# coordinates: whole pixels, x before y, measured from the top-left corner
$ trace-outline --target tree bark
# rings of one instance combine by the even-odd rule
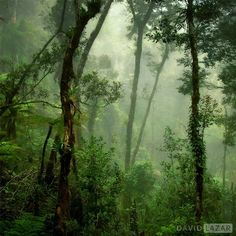
[[[196,188],[195,211],[195,218],[196,224],[200,224],[201,222],[203,207],[203,202],[202,204],[203,199],[202,195],[203,195],[204,172],[205,166],[205,148],[203,140],[200,133],[199,110],[200,93],[199,88],[199,69],[198,54],[196,36],[196,29],[194,23],[194,11],[193,0],[188,0],[187,11],[187,17],[188,35],[189,45],[191,53],[192,63],[192,88],[191,107],[191,111],[189,125],[189,135],[191,143],[193,156],[195,159],[195,182]]]
[[[168,57],[169,51],[168,45],[166,45],[165,51],[160,65],[159,66],[156,76],[155,82],[150,96],[149,99],[145,114],[139,134],[135,149],[134,150],[132,160],[132,165],[135,163],[136,157],[139,150],[139,149],[142,139],[145,128],[146,123],[147,121],[151,106],[157,87],[161,72],[162,72],[163,68]]]
[[[76,21],[76,25],[73,33],[68,43],[65,53],[63,61],[62,74],[60,84],[60,94],[63,113],[64,125],[64,131],[63,146],[61,152],[61,166],[59,179],[58,196],[58,200],[55,212],[55,222],[54,235],[60,236],[61,235],[66,235],[65,220],[69,218],[70,206],[70,192],[69,187],[68,178],[70,171],[70,165],[73,153],[72,153],[74,146],[75,139],[73,129],[73,118],[76,112],[74,104],[69,94],[72,81],[75,77],[73,66],[73,57],[77,48],[78,48],[82,33],[89,20],[95,16],[100,10],[101,5],[101,1],[97,0],[92,3],[88,4],[88,10],[86,11],[83,9],[76,9],[76,14],[77,16]]]
[[[140,67],[142,51],[143,41],[144,27],[145,29],[146,24],[150,17],[154,6],[154,4],[152,0],[149,5],[149,7],[143,19],[140,20],[136,18],[134,11],[132,11],[134,20],[137,25],[138,30],[137,35],[136,51],[135,56],[135,65],[133,82],[132,86],[131,101],[128,119],[126,135],[126,144],[125,163],[125,170],[126,172],[130,168],[131,156],[132,141],[133,131],[133,126],[135,113],[137,96],[137,92],[140,73]],[[132,9],[132,4],[131,6],[131,11]]]

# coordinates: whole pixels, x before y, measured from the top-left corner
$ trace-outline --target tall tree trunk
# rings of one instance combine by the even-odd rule
[[[143,32],[143,26],[139,26],[138,28],[138,32],[137,45],[135,56],[135,67],[133,83],[132,87],[131,100],[130,109],[129,114],[127,128],[126,141],[126,145],[125,164],[125,168],[126,172],[129,169],[130,165],[131,154],[133,126],[135,113],[137,96],[137,91],[139,79],[140,71],[141,56],[142,52]]]
[[[126,172],[130,168],[131,156],[132,141],[133,131],[133,126],[136,107],[137,93],[139,79],[140,73],[140,68],[142,51],[143,41],[143,36],[145,27],[151,15],[154,6],[154,2],[152,0],[149,5],[149,7],[143,19],[139,20],[136,19],[136,15],[133,11],[133,16],[135,23],[136,25],[137,23],[137,28],[138,32],[136,45],[135,60],[134,76],[133,80],[131,97],[131,101],[128,119],[126,135],[126,142],[125,163],[125,170]]]
[[[70,193],[68,181],[68,177],[70,172],[70,165],[73,153],[74,143],[75,142],[73,128],[73,118],[76,112],[75,108],[74,103],[70,97],[70,91],[71,83],[75,76],[73,66],[73,57],[77,48],[78,48],[82,33],[89,20],[95,16],[100,10],[101,5],[101,1],[98,0],[88,5],[88,10],[85,12],[80,9],[76,9],[76,16],[77,14],[76,25],[74,31],[68,43],[65,53],[63,61],[62,74],[60,84],[60,94],[63,113],[64,125],[64,131],[63,146],[61,152],[61,165],[59,181],[58,194],[58,200],[55,213],[55,222],[54,235],[60,236],[61,235],[66,235],[65,220],[69,218],[70,206]]]
[[[187,13],[188,36],[189,44],[191,52],[192,64],[192,88],[191,107],[191,111],[189,125],[189,135],[191,143],[193,156],[195,159],[195,180],[196,188],[195,211],[195,216],[196,224],[200,224],[202,216],[203,205],[202,202],[204,174],[205,164],[205,148],[203,140],[200,133],[199,110],[200,93],[199,88],[199,67],[197,46],[196,35],[196,31],[194,23],[194,11],[193,0],[188,0]]]
[[[168,57],[169,51],[168,45],[166,45],[164,55],[163,55],[161,63],[158,68],[155,81],[151,94],[149,98],[148,104],[146,110],[142,124],[142,126],[141,126],[138,138],[133,154],[132,161],[132,165],[135,163],[136,157],[139,150],[139,149],[142,139],[145,128],[145,127],[150,110],[152,102],[153,99],[156,91],[157,87],[161,72],[162,72],[163,68]]]

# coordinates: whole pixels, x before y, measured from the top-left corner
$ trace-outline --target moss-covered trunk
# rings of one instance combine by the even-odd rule
[[[73,65],[73,59],[75,52],[79,45],[80,40],[83,31],[89,20],[95,16],[100,10],[101,5],[100,1],[95,1],[94,3],[89,5],[87,11],[76,9],[76,25],[72,34],[69,40],[65,53],[63,61],[62,74],[60,82],[60,95],[63,114],[64,124],[64,131],[63,144],[61,152],[61,166],[59,180],[58,195],[58,199],[55,214],[55,222],[54,235],[66,235],[65,220],[69,218],[70,206],[70,193],[68,179],[70,171],[70,166],[72,158],[75,140],[73,128],[73,118],[76,112],[76,109],[73,101],[70,96],[71,82],[75,77]]]
[[[195,212],[195,216],[196,224],[199,224],[201,222],[203,206],[202,203],[203,199],[202,194],[203,196],[204,167],[205,167],[205,148],[203,140],[200,133],[199,105],[200,98],[199,83],[199,68],[198,55],[196,33],[196,29],[194,23],[194,11],[193,0],[188,0],[187,13],[188,37],[189,41],[189,45],[191,53],[192,63],[192,89],[191,106],[191,110],[189,126],[189,135],[191,143],[193,156],[195,159],[195,181],[196,189]]]

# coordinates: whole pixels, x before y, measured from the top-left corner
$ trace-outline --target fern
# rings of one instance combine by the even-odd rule
[[[4,234],[6,236],[36,236],[45,235],[44,230],[44,224],[45,218],[40,216],[33,216],[32,214],[28,213],[24,213],[17,219],[14,222],[9,229],[5,231]],[[0,228],[2,225],[3,224],[0,224]]]

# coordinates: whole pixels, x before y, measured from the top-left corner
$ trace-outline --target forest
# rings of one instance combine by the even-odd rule
[[[236,0],[0,0],[0,236],[161,236],[236,235],[236,24]]]

